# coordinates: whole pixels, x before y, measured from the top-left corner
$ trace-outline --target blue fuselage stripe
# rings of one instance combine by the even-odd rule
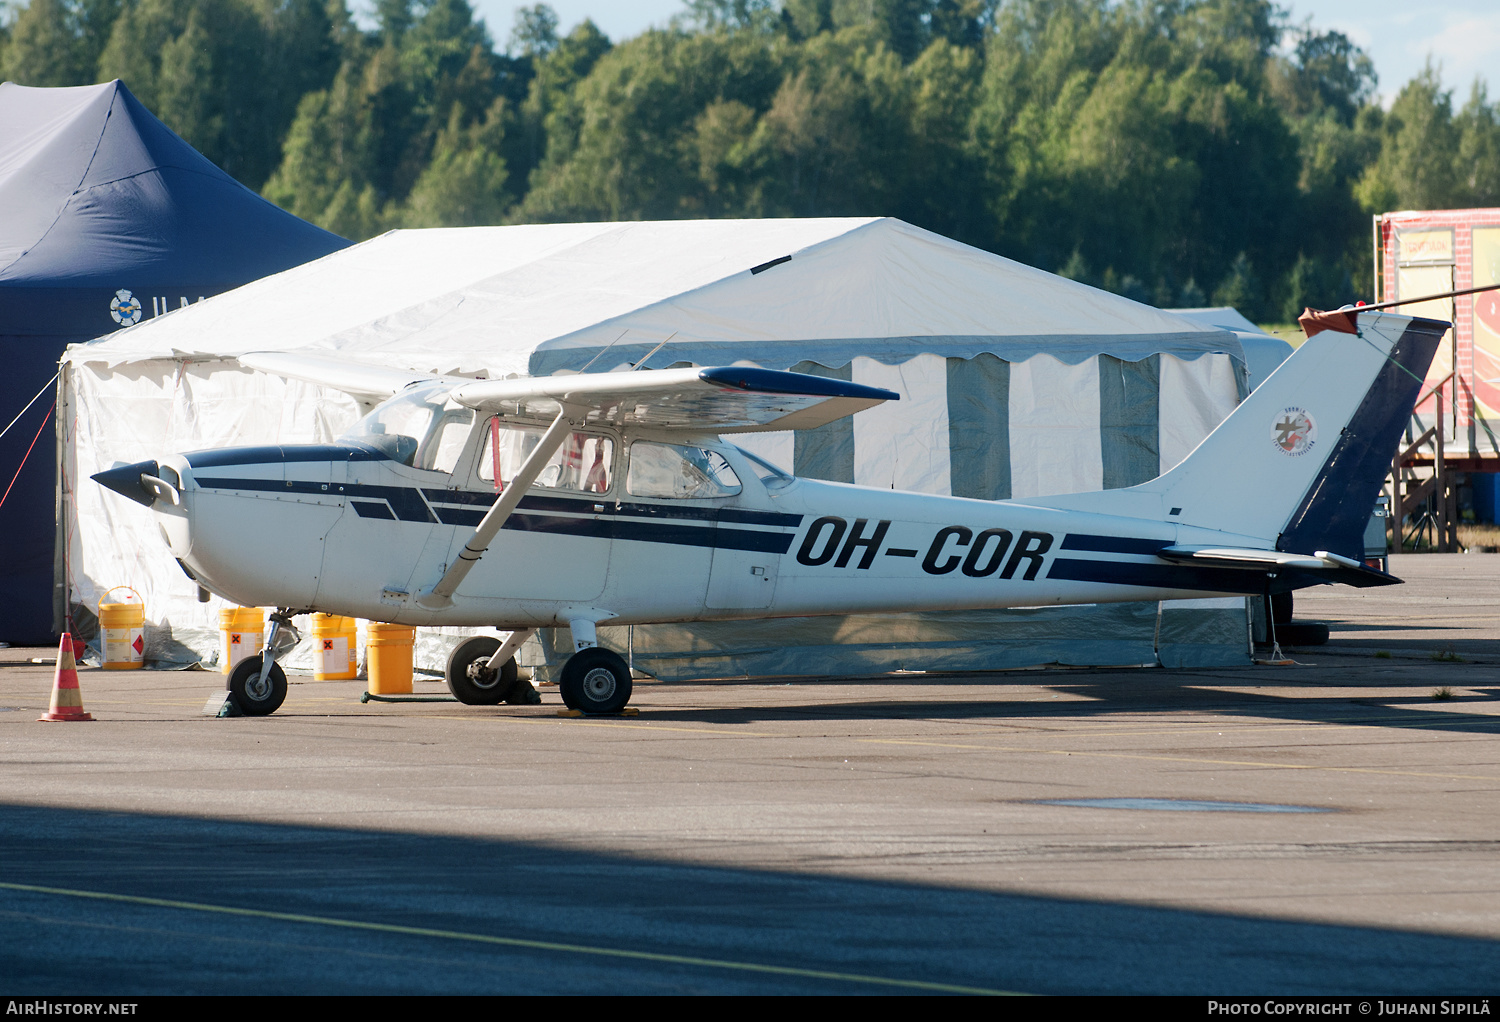
[[[784,554],[794,538],[791,533],[724,527],[725,523],[797,527],[803,516],[749,510],[643,504],[615,504],[611,501],[528,495],[505,523],[504,530],[522,531]],[[200,477],[195,480],[201,488],[250,490],[271,493],[304,493],[347,498],[359,517],[476,527],[499,495],[472,491],[418,489],[364,484],[339,484],[340,490],[330,493],[329,484],[302,480]],[[631,520],[638,517],[671,518],[677,522]],[[551,511],[555,514],[528,514],[524,511]],[[701,525],[678,524],[685,521],[702,521]]]
[[[1255,594],[1263,592],[1265,583],[1261,573],[1227,569],[1117,561],[1061,558],[1053,561],[1046,576],[1050,579],[1142,587],[1156,589]]]
[[[1070,533],[1065,536],[1060,549],[1079,551],[1153,555],[1158,551],[1171,545],[1173,541]]]

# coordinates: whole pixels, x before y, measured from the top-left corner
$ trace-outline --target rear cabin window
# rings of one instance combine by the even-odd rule
[[[626,481],[627,492],[633,496],[678,499],[701,499],[733,496],[741,491],[740,480],[720,453],[702,448],[654,443],[641,441],[630,446],[630,464]]]
[[[533,488],[602,494],[610,490],[613,464],[613,442],[609,437],[577,432],[569,435],[538,476]],[[492,484],[497,491],[504,491],[544,435],[545,427],[505,423],[497,419],[490,419],[477,473],[481,479]]]

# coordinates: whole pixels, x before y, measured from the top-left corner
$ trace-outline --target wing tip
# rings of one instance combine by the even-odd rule
[[[892,391],[846,381],[781,370],[773,370],[756,367],[724,366],[702,368],[698,374],[700,379],[718,386],[753,392],[776,393],[835,398],[856,398],[881,401],[900,401],[900,395]]]

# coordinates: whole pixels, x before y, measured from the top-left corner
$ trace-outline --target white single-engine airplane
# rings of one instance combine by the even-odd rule
[[[587,713],[616,713],[632,695],[625,659],[595,642],[598,625],[1111,602],[1282,592],[1317,584],[1383,585],[1401,581],[1364,563],[1362,533],[1446,323],[1356,309],[1335,314],[1178,466],[1148,483],[1115,490],[993,502],[798,479],[720,439],[723,434],[816,427],[898,395],[887,391],[795,373],[736,367],[605,373],[499,380],[420,376],[286,353],[246,354],[244,365],[344,389],[363,403],[366,416],[333,444],[231,448],[181,454],[100,472],[96,481],[151,508],[178,562],[202,587],[240,605],[276,607],[263,655],[243,660],[226,680],[232,698],[246,714],[271,714],[286,697],[286,679],[275,659],[297,640],[292,615],[314,610],[401,624],[495,627],[510,637],[475,636],[458,645],[447,663],[446,681],[457,699],[470,704],[535,701],[535,691],[518,677],[513,654],[538,627],[568,626],[575,647],[559,679],[563,702]]]

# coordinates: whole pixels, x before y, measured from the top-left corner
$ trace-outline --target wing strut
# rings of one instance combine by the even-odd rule
[[[432,588],[418,597],[417,603],[428,609],[443,609],[452,605],[452,595],[498,533],[552,456],[560,447],[574,425],[581,421],[585,410],[570,404],[564,404],[553,422],[507,486],[500,499],[492,505],[455,561]]]

